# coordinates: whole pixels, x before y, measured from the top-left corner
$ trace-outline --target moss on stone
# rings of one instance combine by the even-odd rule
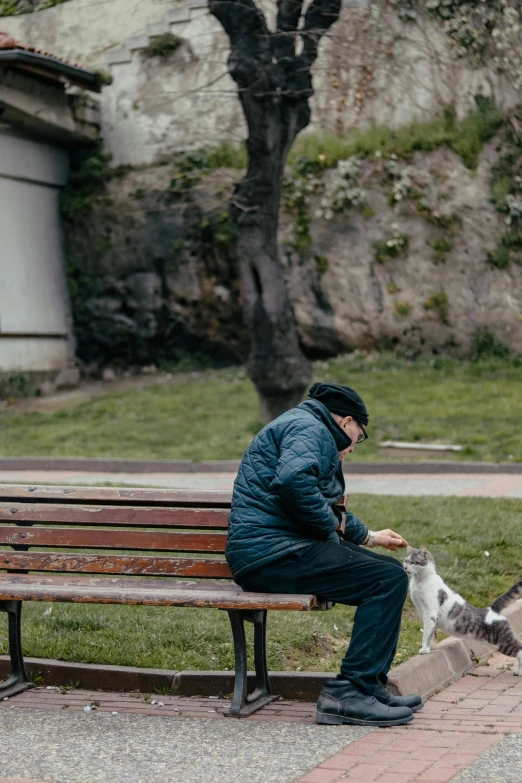
[[[395,310],[398,316],[407,316],[412,310],[412,306],[409,302],[405,301],[395,301]]]
[[[165,58],[173,54],[180,47],[183,42],[182,38],[170,32],[167,32],[160,35],[152,37],[147,47],[142,50],[144,55],[145,56],[151,58],[156,57]]]
[[[509,250],[504,247],[497,247],[495,250],[487,252],[487,263],[491,266],[498,269],[504,269],[508,267],[510,263],[510,259]]]
[[[453,249],[454,243],[445,236],[440,236],[434,240],[431,244],[432,248],[433,248],[432,259],[434,263],[438,263],[445,262],[447,254]]]
[[[449,324],[448,312],[449,308],[449,302],[446,293],[442,290],[434,293],[425,301],[423,306],[426,311],[435,311],[438,315],[442,323]]]
[[[294,226],[294,236],[293,247],[298,253],[302,253],[310,247],[311,243],[310,224],[311,220],[310,215],[305,206],[301,205],[300,204]]]
[[[382,263],[388,258],[395,258],[406,253],[409,243],[409,238],[407,234],[403,233],[399,233],[385,241],[377,241],[373,243],[375,254],[375,259],[377,263]]]
[[[319,255],[315,255],[316,269],[320,275],[324,274],[328,270],[329,264],[328,258],[324,255],[317,254]]]

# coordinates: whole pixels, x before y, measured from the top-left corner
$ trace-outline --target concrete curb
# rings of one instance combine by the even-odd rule
[[[67,686],[74,684],[85,689],[114,691],[171,692],[181,696],[208,696],[229,697],[233,689],[233,672],[217,671],[177,671],[67,662],[47,659],[25,658],[28,675],[44,686]],[[489,658],[496,651],[484,643],[450,637],[440,643],[432,653],[422,656],[417,655],[392,670],[389,679],[392,691],[401,695],[420,693],[424,699],[440,691]],[[324,682],[333,677],[333,673],[319,672],[270,672],[270,678],[274,695],[289,700],[315,701]],[[522,633],[522,598],[504,611],[517,633]],[[0,677],[5,678],[10,674],[9,656],[0,656]],[[249,676],[249,686],[253,686],[253,672]]]
[[[178,671],[68,662],[49,659],[25,658],[26,669],[29,677],[38,685],[65,687],[73,685],[79,688],[91,690],[151,693],[155,692],[170,693],[185,697],[198,696],[231,697],[234,685],[234,673],[230,671]],[[316,700],[323,683],[334,675],[330,673],[312,672],[270,672],[270,678],[273,694],[281,698],[302,701],[312,701]],[[0,678],[7,678],[11,673],[9,656],[3,655],[0,659]],[[253,690],[255,674],[249,671],[248,680],[249,688]]]
[[[483,664],[494,651],[488,646],[478,642],[473,642],[474,647],[472,654],[465,641],[454,637],[449,637],[437,645],[437,648],[428,655],[417,655],[392,670],[389,676],[390,688],[395,694],[403,695],[418,693],[425,699],[447,687],[473,669],[479,662]]]
[[[239,466],[239,460],[211,460],[197,463],[189,460],[143,460],[111,458],[53,457],[0,457],[0,471],[27,471],[32,470],[55,471],[126,473],[236,473]],[[353,474],[475,474],[522,474],[522,463],[502,463],[451,461],[435,461],[409,462],[349,462],[348,473]]]

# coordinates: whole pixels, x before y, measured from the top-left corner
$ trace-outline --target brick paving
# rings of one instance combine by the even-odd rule
[[[447,783],[488,750],[500,742],[506,734],[522,734],[522,678],[515,677],[512,672],[513,659],[496,653],[490,660],[488,665],[477,667],[474,671],[429,700],[411,723],[403,727],[375,730],[369,735],[354,742],[299,779],[296,783],[332,783],[337,780],[352,783]]]
[[[377,729],[350,744],[298,779],[295,783],[332,783],[337,780],[353,783],[447,783],[508,734],[522,734],[522,678],[515,677],[512,672],[513,660],[497,653],[487,665],[481,666],[429,700],[422,711],[416,713],[414,721],[406,726],[387,729]],[[229,707],[229,700],[212,698],[193,698],[157,695],[147,696],[137,693],[128,694],[81,690],[68,691],[45,687],[32,689],[0,703],[0,709],[32,709],[107,712],[120,714],[166,716],[174,718],[213,718],[223,720]],[[255,722],[314,723],[315,704],[287,701],[276,701],[243,721]],[[0,779],[0,783],[15,783],[11,780]]]
[[[230,706],[229,700],[210,697],[206,698],[178,697],[170,695],[146,695],[139,693],[119,693],[77,689],[68,692],[57,687],[48,686],[30,689],[12,698],[0,701],[0,709],[27,708],[31,709],[108,712],[113,714],[146,715],[179,718],[213,718],[222,719],[226,717]],[[315,704],[310,703],[276,700],[245,720],[252,722],[262,721],[294,723],[314,723],[315,713]]]

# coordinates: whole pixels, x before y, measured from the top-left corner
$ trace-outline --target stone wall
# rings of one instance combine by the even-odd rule
[[[73,203],[65,222],[68,270],[74,315],[78,357],[86,364],[103,365],[109,363],[146,364],[178,360],[188,353],[212,356],[216,362],[244,361],[248,351],[248,339],[242,324],[238,268],[234,244],[223,199],[223,190],[229,190],[235,172],[215,172],[187,193],[174,193],[171,187],[171,166],[160,166],[119,174],[98,190],[93,206],[81,199]]]
[[[219,25],[208,15],[204,0],[179,3],[153,0],[136,3],[131,14],[126,0],[104,3],[104,16],[90,0],[71,0],[50,10],[1,20],[1,27],[22,40],[91,66],[109,68],[114,81],[102,91],[103,132],[112,167],[122,166],[92,209],[67,224],[68,263],[80,356],[84,361],[145,363],[176,358],[183,350],[207,352],[223,359],[242,360],[248,351],[248,339],[242,326],[237,260],[226,217],[227,198],[240,171],[220,170],[207,173],[191,191],[182,193],[171,186],[171,162],[175,152],[243,139],[244,126],[233,83],[226,72],[227,44]],[[522,270],[517,253],[504,269],[487,264],[487,253],[495,251],[505,229],[504,217],[490,203],[490,177],[502,141],[496,139],[483,150],[476,172],[466,168],[458,155],[445,146],[413,158],[413,175],[425,183],[430,209],[419,210],[413,198],[392,205],[378,160],[368,159],[362,165],[367,207],[343,210],[328,220],[315,216],[321,196],[311,195],[309,237],[305,247],[295,248],[295,214],[282,210],[280,241],[282,257],[303,344],[311,356],[324,356],[356,347],[386,346],[467,354],[476,333],[486,326],[515,351],[522,352]],[[518,96],[505,76],[454,58],[442,28],[428,17],[413,25],[400,22],[394,9],[380,6],[379,14],[356,2],[343,7],[342,17],[323,46],[316,67],[311,130],[323,128],[339,133],[380,124],[398,128],[414,120],[434,118],[451,104],[460,118],[472,107],[475,94],[494,95],[497,105],[505,109],[517,104]],[[166,56],[150,55],[150,43],[169,32],[180,43]],[[375,245],[408,237],[402,252],[377,258]],[[274,16],[275,2],[266,0],[262,3]],[[333,171],[320,174],[327,182]]]
[[[488,251],[493,253],[506,229],[505,219],[490,202],[491,169],[498,158],[498,139],[485,146],[476,171],[469,171],[453,151],[443,147],[426,154],[417,153],[410,163],[412,178],[425,182],[428,171],[428,207],[420,209],[417,197],[389,204],[390,184],[383,184],[382,174],[374,162],[366,162],[361,172],[367,194],[365,210],[350,208],[328,220],[313,218],[310,225],[311,243],[306,253],[300,255],[291,247],[293,226],[290,222],[282,232],[282,245],[290,291],[304,346],[311,355],[324,356],[356,348],[384,347],[423,352],[448,353],[463,357],[468,356],[474,339],[480,330],[486,328],[515,352],[522,353],[522,253],[518,252],[507,268],[495,268],[487,263]],[[407,247],[394,255],[376,251],[395,237],[407,237]]]
[[[281,213],[280,252],[303,346],[311,357],[324,357],[356,348],[382,347],[468,356],[476,335],[485,327],[514,352],[522,353],[522,235],[516,226],[508,230],[516,244],[504,269],[488,264],[488,253],[496,253],[508,229],[504,216],[491,203],[490,177],[502,151],[503,140],[498,136],[483,148],[476,171],[468,169],[457,154],[444,145],[427,153],[417,153],[406,163],[389,157],[360,160],[356,181],[364,187],[364,203],[321,216],[321,201],[336,171],[328,168],[313,178],[314,188],[308,202],[309,234],[305,242],[296,242],[296,211],[284,205]],[[69,228],[69,262],[82,272],[75,310],[79,352],[84,361],[145,363],[178,357],[180,351],[199,351],[224,360],[243,361],[248,351],[248,338],[242,325],[239,274],[234,238],[225,209],[231,188],[242,172],[225,169],[210,171],[185,192],[172,187],[172,167],[164,165],[123,173],[111,180],[106,194],[98,200],[92,215]],[[405,175],[410,181],[409,189],[399,201],[390,198],[395,184]],[[395,179],[387,173],[390,165],[397,166]]]
[[[1,19],[1,27],[19,39],[90,66],[110,69],[114,80],[102,92],[103,131],[107,150],[113,155],[113,164],[146,165],[160,161],[177,150],[218,144],[223,140],[238,141],[244,138],[245,128],[234,85],[227,73],[228,42],[219,24],[208,13],[206,0],[144,0],[128,9],[128,0],[112,0],[103,5],[103,12],[89,0],[70,0],[62,5],[33,14]],[[367,5],[356,0],[346,0],[340,18],[321,48],[321,55],[314,69],[315,96],[312,101],[312,129],[323,128],[343,134],[354,128],[381,124],[396,128],[416,120],[426,120],[438,114],[451,103],[461,117],[472,107],[474,94],[494,95],[498,105],[511,108],[519,99],[509,80],[492,68],[484,68],[466,59],[455,59],[447,37],[439,23],[425,15],[414,24],[400,22],[396,9],[387,4]],[[147,56],[150,41],[167,32],[179,38],[182,44],[168,57]],[[261,5],[272,22],[276,5],[274,0],[263,0]]]

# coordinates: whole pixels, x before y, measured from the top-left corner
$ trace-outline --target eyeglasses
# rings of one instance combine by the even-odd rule
[[[368,435],[362,424],[354,419],[353,419],[359,428],[360,432],[355,443],[358,444],[364,442],[367,438],[368,440]]]
[[[363,426],[358,422],[357,423],[361,431],[356,441],[356,445],[357,444],[364,442],[367,438],[368,440],[368,436]]]

